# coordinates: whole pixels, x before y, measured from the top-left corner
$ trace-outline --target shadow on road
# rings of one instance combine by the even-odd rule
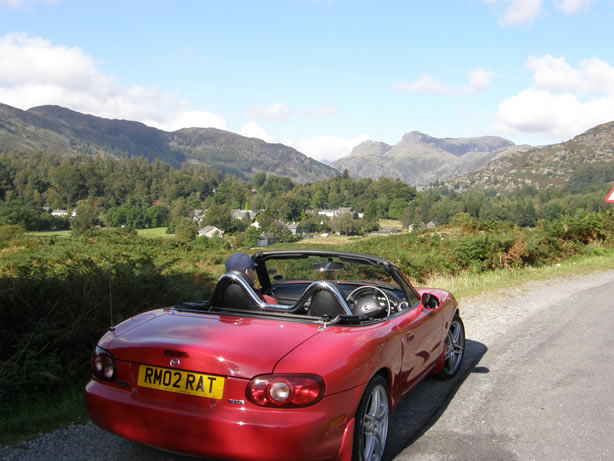
[[[439,418],[443,414],[459,388],[471,373],[488,373],[488,368],[476,366],[488,349],[484,344],[467,339],[462,367],[454,379],[447,381],[441,381],[434,378],[427,378],[405,396],[399,404],[392,415],[390,422],[386,450],[384,456],[384,461],[392,460],[398,454],[425,433]]]

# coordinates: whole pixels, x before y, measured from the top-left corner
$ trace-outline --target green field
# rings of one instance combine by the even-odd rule
[[[24,235],[34,236],[51,237],[70,237],[71,235],[71,231],[69,230],[64,230],[62,231],[52,231],[32,232],[28,232]]]
[[[159,227],[157,228],[138,229],[136,232],[139,236],[151,238],[173,238],[174,234],[166,234],[167,227]],[[64,231],[34,232],[29,232],[25,235],[33,236],[52,237],[50,236],[61,237],[70,237],[72,233],[69,229]]]
[[[153,238],[173,238],[174,234],[166,234],[167,227],[157,227],[159,228],[137,229],[137,235],[142,237]]]

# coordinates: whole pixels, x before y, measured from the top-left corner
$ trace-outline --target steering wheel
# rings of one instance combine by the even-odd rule
[[[391,304],[390,299],[386,293],[381,289],[375,286],[364,285],[359,287],[355,289],[349,294],[347,298],[348,304],[352,303],[356,308],[358,305],[359,299],[367,297],[370,292],[371,294],[370,299],[364,301],[362,305],[366,307],[371,307],[370,310],[375,311],[375,307],[379,308],[380,306],[379,301],[377,295],[378,293],[382,295],[386,301],[387,315],[388,317],[391,312]],[[371,300],[374,304],[373,306],[366,306]]]

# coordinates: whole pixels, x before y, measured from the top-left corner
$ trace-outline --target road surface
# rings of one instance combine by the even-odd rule
[[[472,344],[473,365],[464,379],[460,379],[445,409],[431,421],[418,437],[395,457],[395,461],[424,460],[614,460],[614,441],[612,437],[614,417],[614,278],[611,272],[608,277],[596,277],[588,288],[548,299],[550,289],[543,295],[533,290],[519,298],[529,302],[542,304],[504,332],[488,339],[482,347]],[[471,331],[471,322],[467,322],[468,338],[480,337]],[[517,304],[518,297],[503,308],[510,308]]]

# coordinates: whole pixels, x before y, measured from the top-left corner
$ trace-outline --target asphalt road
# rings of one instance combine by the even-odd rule
[[[614,330],[614,279],[602,285],[578,292],[538,310],[489,343],[488,347],[480,343],[469,344],[466,374],[453,384],[448,397],[442,400],[442,406],[419,434],[414,434],[407,447],[394,457],[394,461],[417,460],[609,460],[614,459]]]

